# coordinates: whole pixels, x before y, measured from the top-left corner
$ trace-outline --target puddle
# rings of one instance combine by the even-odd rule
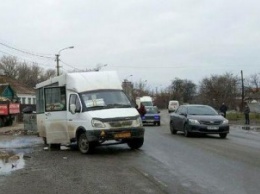
[[[43,142],[41,138],[33,136],[22,136],[18,137],[8,136],[0,136],[0,175],[4,175],[9,174],[13,171],[18,170],[24,168],[25,164],[25,159],[23,159],[27,157],[30,158],[29,154],[32,153],[33,147],[37,146],[38,145],[42,145]]]
[[[18,170],[24,168],[25,164],[24,155],[23,153],[14,154],[16,153],[0,151],[0,175],[4,175],[9,174],[13,171]]]
[[[44,141],[40,138],[35,136],[20,136],[16,137],[10,136],[0,136],[0,150],[3,149],[21,149],[30,147],[44,143],[42,142]]]
[[[256,126],[242,126],[242,130],[251,131],[260,132],[260,127]]]
[[[242,126],[242,129],[245,130],[250,130],[251,129],[250,126]]]

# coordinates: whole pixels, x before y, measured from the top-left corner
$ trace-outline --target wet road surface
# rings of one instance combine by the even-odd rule
[[[184,137],[180,131],[177,135],[171,135],[168,125],[168,114],[162,111],[162,126],[146,126],[145,141],[143,147],[139,150],[132,151],[125,145],[120,145],[105,147],[100,147],[96,149],[96,153],[92,155],[82,155],[76,150],[67,150],[45,151],[41,139],[35,136],[13,137],[12,141],[7,141],[3,142],[5,138],[0,137],[0,152],[6,151],[13,152],[10,155],[18,154],[24,161],[23,167],[14,171],[0,175],[0,184],[1,192],[6,193],[231,193],[242,194],[247,193],[251,194],[259,193],[260,187],[260,136],[259,132],[242,130],[241,128],[232,127],[231,132],[226,139],[221,139],[216,135],[201,137],[197,136],[189,138]]]

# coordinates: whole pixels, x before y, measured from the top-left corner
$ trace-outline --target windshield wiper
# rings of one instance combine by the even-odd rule
[[[86,107],[89,109],[102,109],[106,107],[107,106],[101,105],[98,105],[94,106]]]
[[[130,105],[124,104],[120,104],[114,103],[116,104],[108,104],[107,107],[110,108],[127,108],[132,106]]]

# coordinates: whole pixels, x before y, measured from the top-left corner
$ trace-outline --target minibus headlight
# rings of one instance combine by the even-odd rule
[[[94,119],[92,119],[92,126],[95,128],[105,128],[105,124],[102,122],[98,120]]]
[[[137,127],[142,126],[142,121],[140,116],[135,120],[133,122],[133,127]]]

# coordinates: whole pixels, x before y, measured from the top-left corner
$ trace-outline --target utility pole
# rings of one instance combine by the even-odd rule
[[[60,74],[59,69],[60,68],[59,63],[59,56],[61,55],[57,54],[56,53],[56,57],[57,67],[56,65],[57,71],[57,76],[61,75]]]
[[[57,67],[56,65],[57,71],[57,76],[61,75],[60,74],[59,67],[60,69],[59,62],[60,60],[59,59],[61,51],[68,49],[72,49],[75,47],[73,46],[69,46],[71,47],[67,47],[62,49],[58,52],[59,53],[55,55],[56,57]]]
[[[241,107],[243,111],[244,105],[244,81],[243,76],[243,72],[241,69],[241,74],[242,88],[242,98]]]

